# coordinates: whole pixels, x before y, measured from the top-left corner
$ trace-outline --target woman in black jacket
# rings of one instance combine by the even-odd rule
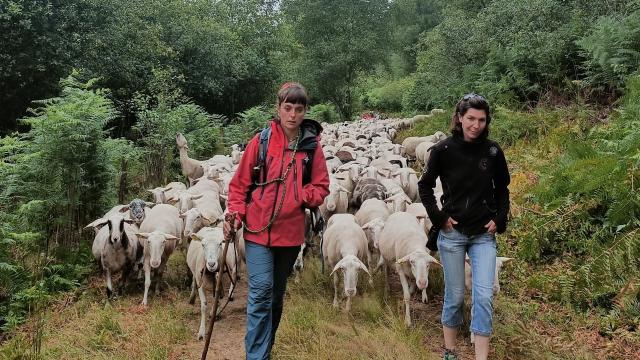
[[[471,329],[475,336],[475,347],[476,359],[487,359],[489,348],[489,340],[492,330],[493,295],[492,290],[495,272],[496,254],[496,244],[495,233],[505,232],[509,207],[509,186],[510,178],[504,154],[498,144],[488,139],[491,118],[489,104],[483,96],[472,93],[463,97],[457,104],[451,122],[452,136],[434,146],[419,183],[419,191],[421,199],[433,224],[440,227],[437,243],[445,279],[445,295],[442,314],[442,320],[445,345],[444,359],[457,359],[455,355],[457,329],[463,322],[462,314],[465,288],[464,279],[465,254],[469,255],[473,276],[472,299],[473,303]],[[439,176],[443,187],[442,210],[437,207],[433,189]]]

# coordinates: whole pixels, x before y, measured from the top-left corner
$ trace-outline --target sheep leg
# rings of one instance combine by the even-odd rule
[[[151,284],[151,269],[149,264],[148,261],[145,261],[144,266],[144,274],[145,278],[144,289],[144,293],[142,305],[146,307],[148,304],[148,294],[149,288]]]
[[[130,265],[126,265],[123,271],[120,284],[118,289],[118,293],[119,295],[123,295],[124,294],[124,290],[126,286],[129,277],[134,267]]]
[[[395,264],[396,270],[399,276],[401,283],[403,291],[403,298],[405,306],[405,323],[407,327],[411,327],[410,306],[410,295],[408,282],[407,280],[401,264]]]
[[[378,262],[374,271],[374,273],[378,271],[380,268],[384,266],[384,258],[380,254],[378,261]]]
[[[191,291],[189,300],[189,304],[193,304],[195,303],[196,289],[196,280],[194,275],[192,278]]]
[[[160,290],[162,279],[163,273],[165,269],[166,265],[166,263],[161,263],[157,270],[157,277],[156,275],[157,280],[155,288],[155,295],[158,296],[160,292]]]
[[[205,331],[205,319],[207,312],[207,304],[206,295],[203,288],[199,286],[198,291],[200,300],[200,304],[201,316],[200,325],[198,335],[198,340],[204,339]]]
[[[334,272],[333,276],[334,290],[334,296],[333,305],[336,309],[339,305],[338,298],[338,294],[339,278],[337,272]]]
[[[229,268],[233,269],[231,271],[230,269],[231,275],[231,279],[233,279],[233,280],[230,285],[230,287],[228,293],[228,297],[229,301],[233,301],[233,299],[232,295],[234,290],[236,286],[237,280],[237,267],[235,266]]]
[[[113,294],[113,288],[112,283],[111,272],[107,267],[105,270],[106,282],[106,284],[107,298],[111,298]]]

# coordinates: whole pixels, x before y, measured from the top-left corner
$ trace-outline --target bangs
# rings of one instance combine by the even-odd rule
[[[304,88],[298,84],[292,84],[288,86],[284,86],[278,93],[278,104],[287,103],[297,104],[301,104],[306,107],[309,103],[309,99]]]

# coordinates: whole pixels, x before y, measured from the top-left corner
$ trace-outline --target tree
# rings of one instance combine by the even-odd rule
[[[383,0],[355,1],[330,0],[326,1],[310,0],[287,0],[282,2],[283,9],[292,28],[300,49],[296,72],[291,77],[296,76],[308,86],[314,99],[334,102],[343,121],[349,120],[352,114],[354,84],[359,73],[371,70],[376,64],[382,62],[388,32],[386,28],[389,2]]]

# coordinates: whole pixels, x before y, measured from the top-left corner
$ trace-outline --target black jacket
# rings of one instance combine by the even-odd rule
[[[505,232],[509,210],[509,189],[510,177],[503,151],[496,142],[486,139],[481,139],[474,142],[466,142],[460,137],[454,136],[446,139],[433,147],[425,170],[418,183],[418,187],[421,200],[433,224],[441,227],[450,216],[459,223],[454,227],[463,234],[474,235],[486,232],[484,225],[491,220],[495,222],[498,233]],[[442,211],[437,206],[433,190],[437,177],[440,177],[443,189],[442,204]]]

